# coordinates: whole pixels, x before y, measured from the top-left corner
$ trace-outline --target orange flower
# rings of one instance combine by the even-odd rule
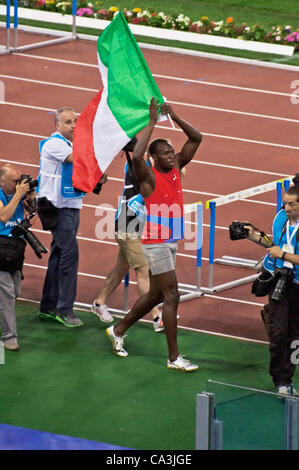
[[[226,21],[227,24],[230,24],[234,22],[234,18],[231,16],[227,18]]]
[[[208,17],[206,16],[202,16],[201,20],[203,21],[207,21],[208,19]]]

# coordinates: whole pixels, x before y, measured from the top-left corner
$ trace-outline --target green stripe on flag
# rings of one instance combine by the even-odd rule
[[[110,109],[118,123],[130,138],[134,137],[137,133],[147,125],[149,121],[149,107],[150,101],[153,96],[158,99],[159,103],[163,103],[164,101],[139,47],[133,35],[130,30],[122,12],[119,12],[115,19],[111,22],[98,39],[97,48],[100,60],[108,70],[108,96],[107,101]]]

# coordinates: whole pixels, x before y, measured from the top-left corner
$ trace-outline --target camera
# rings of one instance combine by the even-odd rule
[[[35,189],[34,188],[38,186],[38,181],[32,178],[33,177],[27,174],[22,174],[17,182],[17,184],[19,184],[23,181],[25,180],[29,185],[30,190],[28,191],[31,192]]]
[[[244,223],[237,221],[233,221],[229,227],[229,235],[231,240],[235,240],[244,239],[248,237],[249,233],[249,230],[244,226],[252,225],[248,223]]]
[[[29,229],[29,227],[31,227],[30,219],[36,214],[34,213],[33,213],[29,215],[13,228],[11,233],[15,237],[25,236],[24,237],[25,239],[32,248],[38,258],[42,258],[41,253],[46,253],[48,252],[47,248],[43,246],[39,240],[36,237]]]
[[[293,276],[293,271],[290,269],[285,267],[281,268],[276,267],[274,273],[274,274],[278,279],[276,283],[275,287],[271,295],[271,300],[278,301],[282,300],[285,294],[286,290],[287,282],[292,280]]]

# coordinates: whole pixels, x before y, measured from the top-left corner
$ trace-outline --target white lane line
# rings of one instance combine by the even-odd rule
[[[264,303],[260,303],[248,301],[240,299],[233,298],[208,294],[204,294],[203,298],[205,297],[212,298],[223,301],[245,304],[245,305],[261,307],[264,306]],[[80,272],[78,272],[78,275],[86,277],[90,277],[98,279],[106,279],[106,276],[102,276],[88,273]],[[38,265],[34,264],[26,263],[25,261],[24,266],[45,270],[47,269],[47,266]],[[134,285],[138,285],[136,281],[129,280],[130,284]]]
[[[24,136],[27,137],[31,137],[35,138],[42,139],[46,138],[46,136],[39,135],[23,132],[19,131],[15,131],[6,129],[0,129],[0,132],[11,134]]]
[[[26,53],[14,53],[15,56],[19,56],[23,58],[25,57],[29,57],[29,58],[47,61],[51,61],[54,62],[80,66],[99,69],[97,64],[86,63],[75,61],[64,59],[62,59],[47,57],[40,56]]]
[[[213,137],[216,138],[230,140],[234,140],[242,142],[251,143],[261,145],[271,146],[276,147],[295,150],[299,150],[299,147],[281,144],[272,143],[272,142],[259,141],[242,138],[222,135],[201,132],[203,136]],[[5,129],[0,129],[0,132],[13,134],[31,137],[42,139],[48,136],[44,136],[33,134]],[[171,131],[184,132],[180,129],[156,125],[155,127],[164,130]],[[197,160],[192,160],[193,163]],[[208,162],[205,164],[209,164]],[[250,170],[253,171],[255,170]]]
[[[258,141],[250,139],[241,138],[237,137],[214,134],[203,132],[201,131],[202,135],[205,136],[223,139],[240,141],[241,142],[251,143],[261,145],[271,146],[276,147],[290,149],[295,150],[299,150],[299,147],[286,145],[284,144],[278,144],[271,142],[262,141]],[[157,125],[154,127],[157,128],[169,131],[183,132],[181,129]]]
[[[211,82],[203,80],[198,80],[183,78],[173,77],[165,75],[152,74],[155,77],[169,80],[173,80],[182,81],[186,83],[192,83],[196,84],[213,86],[234,89],[248,92],[261,93],[273,95],[291,97],[293,93],[289,93],[274,91],[245,87],[233,85],[223,84],[224,83]]]
[[[299,120],[295,119],[281,117],[277,116],[267,115],[260,114],[234,110],[230,109],[214,107],[195,104],[184,103],[175,101],[172,101],[168,100],[169,103],[172,104],[183,106],[208,110],[212,111],[223,112],[241,115],[259,118],[278,120],[290,122],[299,123]]]
[[[291,146],[282,144],[278,144],[271,142],[259,141],[231,136],[227,136],[202,132],[203,135],[206,136],[225,139],[235,140],[243,142],[251,143],[270,146],[299,150],[299,147]],[[62,86],[67,88],[84,90],[85,91],[91,91],[91,89],[85,88],[80,87],[80,88],[69,85],[60,85],[55,83],[49,82],[43,82],[35,80],[27,79],[11,76],[1,75],[0,73],[0,77],[4,77],[19,80],[27,81],[55,86]],[[45,111],[50,112],[54,112],[54,109],[31,106],[8,102],[0,102],[0,104],[6,105],[17,106]],[[239,114],[249,115],[257,117],[265,117],[271,119],[285,120],[298,123],[299,120],[295,120],[287,118],[282,118],[274,116],[273,117],[264,115],[255,115],[251,113],[240,112],[234,111],[235,112]],[[156,128],[171,131],[184,132],[179,128],[175,128],[167,126],[162,126],[156,125]],[[195,105],[180,103],[178,104],[189,106],[193,106],[199,107],[199,105]],[[229,110],[222,109],[222,111],[229,112],[234,112]],[[96,92],[99,90],[94,90],[92,91]],[[5,132],[1,128],[0,131]],[[25,133],[23,135],[31,135]],[[170,103],[176,103],[171,101],[170,101]],[[15,132],[13,131],[6,131],[9,132]],[[215,108],[216,110],[221,108]],[[210,107],[209,109],[214,109]]]
[[[299,123],[298,119],[287,118],[278,116],[272,116],[267,114],[263,114],[251,113],[244,111],[239,111],[231,109],[223,108],[217,108],[213,106],[206,106],[197,104],[189,103],[183,103],[179,101],[173,101],[169,100],[169,104],[174,104],[180,106],[186,106],[190,108],[200,109],[204,109],[210,111],[222,112],[227,113],[235,114],[257,118],[268,119],[272,119],[280,121]],[[40,107],[42,106],[32,106],[24,104],[5,101],[7,102],[0,102],[0,104],[5,104],[10,106],[14,106],[26,108],[35,109],[40,111],[55,112],[55,109]],[[37,80],[33,82],[43,85],[59,86],[61,85],[56,83],[50,82],[46,82]],[[6,76],[7,78],[12,79],[18,80],[31,81],[31,79],[21,78],[13,76]],[[71,89],[75,88],[71,85],[63,85],[63,86]],[[90,88],[82,88],[81,86],[80,90],[86,91],[90,91]],[[95,92],[99,90],[93,90]]]
[[[83,91],[86,91],[96,93],[100,90],[96,89],[89,88],[83,87],[81,87],[73,85],[69,85],[58,83],[44,81],[33,79],[31,79],[20,77],[9,75],[0,74],[0,77],[3,78],[11,79],[12,80],[23,81],[31,83],[39,84],[43,85],[60,87],[65,88]]]
[[[272,143],[274,142],[259,141],[248,139],[236,137],[220,135],[216,134],[206,133],[201,133],[205,136],[214,137],[222,139],[235,140],[237,141],[251,143],[261,145],[277,147],[282,148],[297,150],[299,150],[299,147],[282,144]]]
[[[232,169],[240,171],[246,171],[250,172],[259,173],[266,175],[278,176],[279,178],[284,177],[288,178],[291,175],[287,174],[283,175],[280,173],[267,171],[265,170],[257,170],[244,167],[242,167],[231,165],[218,163],[212,162],[203,161],[194,159],[192,162],[198,164],[206,165],[217,166],[225,168]]]
[[[181,106],[184,106],[197,109],[202,109],[212,111],[222,112],[241,115],[246,116],[257,118],[269,119],[288,122],[299,123],[299,120],[290,118],[286,118],[277,116],[266,115],[241,111],[234,110],[230,109],[222,108],[207,106],[195,104],[186,103],[168,100],[169,103]],[[3,104],[11,106],[31,109],[49,112],[53,112],[57,111],[54,109],[36,106],[23,104],[19,103],[4,101],[6,102],[0,102],[0,104]],[[77,113],[79,115],[81,114]]]
[[[23,108],[36,110],[50,112],[48,113],[52,113],[56,112],[56,109],[49,108],[37,106],[23,104],[19,103],[4,101],[0,101],[0,104]],[[78,112],[77,114],[79,114]]]
[[[153,74],[154,77],[165,79],[172,80],[182,81],[188,83],[194,83],[200,85],[205,85],[223,87],[228,88],[237,89],[250,92],[261,93],[284,96],[292,97],[292,93],[288,93],[276,91],[272,91],[268,90],[237,86],[238,85],[230,85],[221,83],[205,81],[201,80],[191,79],[166,75],[157,74]],[[14,55],[18,55],[23,57],[26,56],[31,58],[36,59],[55,62],[68,64],[94,68],[98,69],[98,65],[94,64],[80,62],[62,59],[51,58],[40,56],[33,55],[29,54],[24,54],[16,53]]]
[[[270,343],[267,342],[250,338],[240,337],[223,333],[221,333],[189,327],[178,325],[178,329],[190,331],[198,333],[208,334],[214,336],[222,337],[230,339],[236,340],[253,343],[262,344],[268,345]],[[88,312],[92,304],[83,304],[79,302],[75,302],[74,306],[74,310],[79,311]],[[18,298],[19,301],[28,302],[36,304],[40,304],[40,301],[32,299],[22,298]],[[113,313],[120,313],[123,312],[117,309],[110,308],[111,311],[115,317],[122,317],[119,315]],[[152,323],[151,320],[140,319],[139,321],[147,323]],[[27,265],[30,267],[34,267],[44,269],[44,267],[31,265]],[[98,276],[100,279],[106,279],[103,277]],[[78,273],[78,275],[83,275],[83,273]],[[95,276],[87,276],[90,277],[97,277]]]

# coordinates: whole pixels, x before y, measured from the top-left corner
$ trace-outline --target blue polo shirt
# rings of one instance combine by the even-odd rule
[[[287,244],[287,235],[286,230],[289,229],[289,238],[291,239],[291,243],[294,248],[294,253],[299,255],[299,241],[296,240],[296,233],[292,239],[292,234],[297,227],[297,224],[291,225],[287,229],[286,224],[288,219],[284,208],[278,212],[273,222],[272,230],[273,234],[273,243],[278,246],[282,249],[283,245]],[[284,261],[280,258],[272,259],[269,253],[264,257],[264,268],[271,272],[274,272],[275,267],[282,268],[284,265]],[[293,265],[293,275],[294,273],[293,282],[299,285],[299,265]]]
[[[23,203],[24,202],[20,201],[14,214],[6,223],[2,222],[0,222],[0,235],[8,236],[12,236],[11,233],[12,229],[19,223],[24,219],[24,214]],[[5,206],[10,202],[13,197],[13,193],[12,195],[5,195],[1,188],[0,189],[0,200],[3,204]]]

